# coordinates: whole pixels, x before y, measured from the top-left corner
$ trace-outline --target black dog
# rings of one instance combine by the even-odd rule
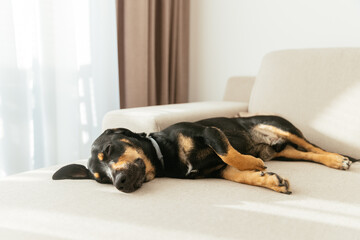
[[[185,122],[175,124],[159,132],[152,133],[147,136],[145,133],[138,134],[124,128],[108,129],[96,139],[92,146],[91,157],[88,162],[88,168],[82,165],[72,164],[59,169],[53,176],[53,180],[64,179],[93,179],[101,183],[112,183],[118,190],[129,193],[137,190],[143,183],[151,180],[155,177],[193,178],[204,178],[213,177],[222,178],[241,183],[265,187],[278,192],[290,194],[288,181],[273,172],[265,172],[266,167],[263,161],[271,160],[275,158],[307,160],[323,164],[329,167],[344,170],[348,169],[355,159],[334,153],[327,152],[307,141],[299,130],[288,121],[278,116],[256,116],[244,118],[212,118],[193,123]]]

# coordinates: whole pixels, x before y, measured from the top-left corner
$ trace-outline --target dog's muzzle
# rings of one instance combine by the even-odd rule
[[[141,187],[143,182],[144,182],[145,176],[145,165],[143,160],[139,158],[135,160],[135,161],[131,163],[127,163],[125,167],[119,170],[117,170],[113,173],[114,175],[114,181],[113,183],[116,188],[121,191],[126,193],[130,193],[133,192]]]

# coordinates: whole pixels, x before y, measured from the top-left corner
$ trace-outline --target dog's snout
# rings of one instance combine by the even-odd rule
[[[120,169],[113,169],[113,173],[112,171],[114,181],[113,183],[115,187],[119,190],[123,192],[129,193],[134,191],[141,187],[142,183],[144,182],[145,176],[145,165],[142,159],[137,159],[131,163],[130,162],[126,164],[126,166]]]

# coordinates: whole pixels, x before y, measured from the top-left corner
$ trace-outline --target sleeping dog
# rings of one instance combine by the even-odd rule
[[[256,116],[252,117],[228,118],[211,118],[192,123],[188,122],[177,123],[161,131],[148,134],[142,133],[135,133],[125,128],[110,129],[106,130],[94,141],[91,151],[91,157],[88,161],[87,169],[84,165],[71,164],[59,169],[53,176],[53,180],[66,179],[93,179],[100,183],[107,183],[112,184],[120,191],[130,193],[140,188],[144,182],[148,182],[156,177],[167,177],[192,179],[201,178],[221,178],[241,183],[264,187],[282,193],[290,194],[289,182],[275,173],[265,171],[266,167],[264,162],[272,159],[303,160],[315,162],[337,169],[347,170],[356,159],[338,154],[325,151],[306,140],[301,132],[292,124],[283,118],[276,116]]]

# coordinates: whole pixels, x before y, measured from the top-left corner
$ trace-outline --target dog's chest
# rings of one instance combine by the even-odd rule
[[[186,173],[184,171],[185,177],[189,177],[191,175],[197,174],[199,170],[195,168],[192,162],[191,163],[191,159],[193,159],[193,153],[195,149],[195,143],[193,138],[187,137],[180,133],[178,136],[178,155],[180,162],[184,165]]]

